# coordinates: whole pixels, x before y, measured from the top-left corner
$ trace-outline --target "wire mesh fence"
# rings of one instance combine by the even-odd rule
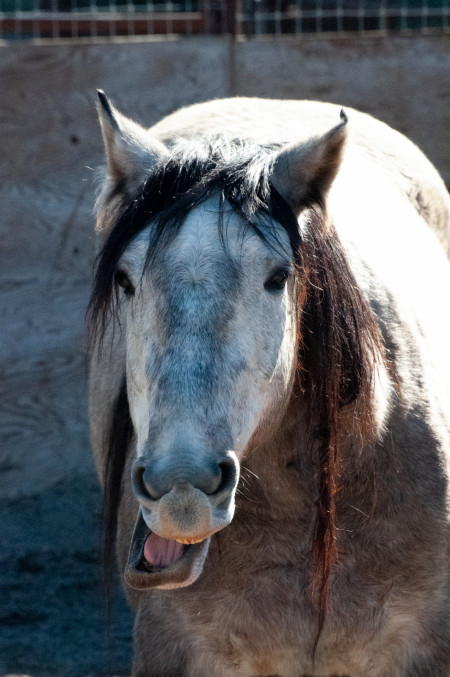
[[[338,32],[371,31],[394,32],[423,31],[449,28],[449,0],[302,0],[295,2],[288,0],[269,0],[265,2],[254,0],[244,0],[242,20],[244,34],[270,34]]]
[[[168,34],[188,35],[199,34],[226,34],[247,36],[278,35],[331,32],[338,33],[377,31],[385,34],[416,32],[421,33],[450,32],[450,0],[186,0],[160,2],[148,0],[0,0],[0,37],[6,40],[40,38],[153,35]]]

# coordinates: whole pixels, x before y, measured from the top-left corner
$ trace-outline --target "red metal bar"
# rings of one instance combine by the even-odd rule
[[[202,12],[169,12],[167,13],[140,13],[116,16],[107,13],[103,14],[87,14],[83,16],[78,13],[72,16],[68,13],[47,15],[41,14],[32,18],[0,19],[0,31],[4,36],[22,34],[25,38],[29,35],[43,37],[73,37],[81,37],[89,36],[167,34],[170,25],[170,33],[183,35],[190,34],[200,34],[205,32]]]

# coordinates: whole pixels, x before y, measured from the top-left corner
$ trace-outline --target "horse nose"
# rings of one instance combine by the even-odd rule
[[[173,540],[190,539],[203,540],[230,523],[234,513],[234,496],[239,474],[239,462],[235,454],[230,451],[215,458],[194,457],[192,453],[181,455],[179,448],[177,453],[168,454],[155,459],[141,457],[134,462],[132,472],[133,491],[140,504],[143,518],[151,531],[166,539]]]
[[[148,503],[157,501],[170,492],[176,484],[185,484],[199,490],[205,495],[213,497],[229,495],[234,489],[237,483],[238,467],[233,457],[229,456],[219,461],[205,463],[202,465],[198,464],[184,465],[176,464],[161,460],[149,462],[139,458],[133,465],[132,474],[132,482],[135,495],[144,506]]]

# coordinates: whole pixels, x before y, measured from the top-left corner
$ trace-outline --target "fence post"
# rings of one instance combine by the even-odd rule
[[[205,33],[210,34],[223,34],[225,31],[224,20],[226,3],[222,0],[202,0],[201,4],[201,8],[204,19],[204,25]]]

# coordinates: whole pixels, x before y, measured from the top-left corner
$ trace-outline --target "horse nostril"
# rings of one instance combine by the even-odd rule
[[[219,464],[221,471],[221,480],[218,487],[214,493],[216,495],[221,493],[228,492],[233,490],[237,482],[237,469],[236,465],[232,459],[227,459]]]
[[[159,490],[149,481],[148,472],[144,472],[142,477],[144,490],[147,497],[154,501],[159,500],[168,491],[164,490]]]
[[[148,477],[145,477],[146,473],[146,467],[135,463],[132,473],[132,481],[134,492],[137,498],[145,499],[149,499],[154,501],[159,499],[164,494],[154,489],[148,481]]]

